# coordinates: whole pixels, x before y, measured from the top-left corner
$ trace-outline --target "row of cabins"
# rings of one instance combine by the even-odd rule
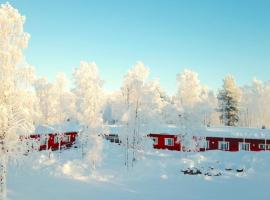
[[[186,138],[182,135],[171,134],[161,133],[152,133],[147,136],[153,140],[153,148],[158,149],[164,149],[176,151],[201,151],[218,150],[234,152],[239,151],[261,151],[270,150],[270,138],[264,138],[261,136],[256,138],[246,137],[237,137],[232,134],[219,134],[215,133],[211,136],[209,132],[207,136],[195,136]],[[76,143],[78,139],[78,132],[72,131],[59,134],[54,133],[42,134],[37,134],[22,138],[27,139],[27,141],[33,149],[41,151],[44,150],[55,150],[72,147]],[[121,141],[118,134],[112,134],[108,135],[103,135],[104,139],[108,140],[111,142],[121,144]]]
[[[156,133],[152,133],[147,136],[153,139],[153,147],[156,149],[164,149],[176,151],[201,151],[218,150],[234,152],[239,151],[261,151],[270,150],[270,139],[255,138],[221,137],[210,137],[192,136],[193,143],[192,141],[189,145],[185,147],[184,142],[181,141],[183,137],[180,135],[164,134]]]

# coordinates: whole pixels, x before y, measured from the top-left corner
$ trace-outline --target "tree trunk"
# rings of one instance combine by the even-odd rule
[[[4,154],[4,156],[1,156],[0,161],[0,200],[5,200],[7,195],[7,185],[6,187],[7,183],[7,158]]]

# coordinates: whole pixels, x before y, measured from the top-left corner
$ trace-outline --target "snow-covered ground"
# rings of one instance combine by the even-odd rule
[[[25,157],[21,163],[11,163],[8,172],[8,199],[13,200],[37,200],[60,199],[70,200],[79,199],[83,200],[94,199],[121,199],[125,200],[130,199],[167,199],[171,198],[176,199],[206,199],[210,200],[247,199],[251,199],[270,200],[269,182],[270,176],[270,152],[264,152],[255,153],[249,152],[244,152],[234,153],[215,151],[203,153],[188,153],[168,151],[158,151],[150,148],[146,150],[139,152],[137,159],[133,166],[125,167],[125,149],[118,145],[105,141],[103,160],[102,165],[97,168],[95,173],[90,173],[86,166],[83,165],[81,149],[71,149],[61,152],[54,152],[49,156],[49,152],[37,152],[31,155]],[[195,167],[201,169],[202,175],[185,175],[180,171],[191,167]],[[236,172],[237,169],[244,169],[244,172]],[[213,176],[218,174],[222,176]],[[225,169],[232,169],[229,171]]]

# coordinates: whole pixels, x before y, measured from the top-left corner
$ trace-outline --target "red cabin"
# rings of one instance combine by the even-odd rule
[[[50,149],[52,150],[56,150],[64,148],[68,148],[72,146],[75,142],[78,134],[77,132],[65,132],[67,133],[56,134],[50,133],[52,134],[45,134],[39,135],[40,149],[38,150],[46,150]]]
[[[55,150],[72,147],[75,143],[76,142],[76,138],[78,134],[77,132],[68,132],[59,134],[61,133],[55,134],[57,133],[41,134],[36,134],[28,136],[21,136],[21,140],[26,138],[28,145],[31,145],[33,150],[40,150],[38,151],[46,150],[50,150],[50,149],[54,151]]]

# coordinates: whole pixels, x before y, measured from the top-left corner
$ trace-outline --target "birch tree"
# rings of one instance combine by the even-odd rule
[[[131,159],[132,166],[136,158],[136,153],[138,149],[142,148],[142,140],[143,136],[147,134],[159,126],[160,124],[163,102],[160,93],[160,88],[158,80],[154,80],[150,81],[148,79],[149,73],[149,69],[141,62],[137,62],[127,73],[124,77],[122,87],[121,86],[122,97],[120,101],[123,102],[124,111],[120,121],[117,123],[122,126],[121,131],[121,138],[123,143],[126,147],[126,155],[125,164],[129,167],[129,162]],[[129,150],[133,151],[132,152],[132,157],[129,156]],[[117,110],[113,110],[113,113],[119,111]]]
[[[41,113],[40,124],[45,124],[43,125],[51,126],[55,125],[57,128],[56,132],[63,132],[64,130],[62,126],[64,126],[66,122],[75,117],[75,99],[74,95],[68,88],[68,80],[64,73],[59,73],[56,78],[56,79],[53,83],[49,83],[46,78],[37,78],[34,85],[37,97],[38,97],[39,105]]]
[[[0,130],[0,155],[1,153],[0,162],[0,199],[5,199],[6,195],[6,189],[7,165],[10,159],[16,159],[21,155],[19,151],[16,147],[19,140],[19,135],[33,132],[33,120],[31,116],[32,110],[31,105],[29,105],[29,98],[31,93],[29,88],[31,83],[30,84],[31,69],[27,67],[24,60],[23,51],[28,46],[29,34],[25,33],[23,28],[25,20],[25,16],[19,15],[21,14],[8,3],[1,5],[0,10],[0,83]]]
[[[270,125],[269,120],[270,122],[270,111],[269,107],[270,99],[270,86],[269,82],[263,82],[255,78],[253,80],[251,85],[247,85],[241,88],[242,96],[240,104],[240,108],[239,121],[240,125],[250,127],[257,127],[261,128],[266,126],[269,127]]]
[[[181,73],[177,75],[177,81],[178,85],[177,94],[176,96],[179,104],[180,104],[185,108],[193,108],[197,103],[201,101],[202,96],[203,92],[203,89],[198,78],[198,74],[193,71],[185,69],[184,72]]]
[[[82,144],[85,145],[90,142],[90,148],[87,153],[86,161],[90,164],[92,170],[95,170],[96,166],[101,163],[102,157],[102,145],[103,147],[102,138],[98,135],[103,134],[104,130],[102,116],[102,110],[104,102],[104,95],[102,87],[103,83],[99,76],[98,66],[93,62],[86,62],[82,61],[79,67],[75,69],[73,74],[75,83],[74,93],[76,97],[77,116],[82,128],[80,132],[80,136],[82,141]]]

